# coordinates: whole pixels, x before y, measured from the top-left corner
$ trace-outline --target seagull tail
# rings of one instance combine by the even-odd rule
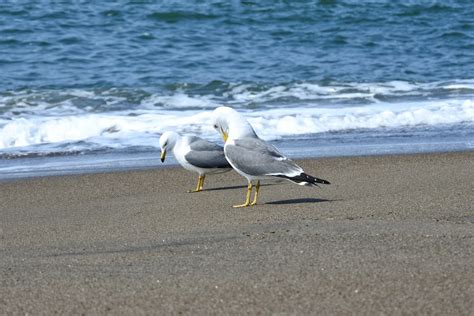
[[[309,186],[313,185],[314,186],[318,186],[318,184],[330,184],[330,182],[326,180],[314,177],[305,173],[303,173],[299,174],[299,175],[291,177],[283,175],[278,176],[289,180],[299,185],[304,185]]]

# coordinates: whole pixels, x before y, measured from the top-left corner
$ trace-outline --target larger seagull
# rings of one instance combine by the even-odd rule
[[[283,178],[300,185],[317,186],[317,184],[330,184],[329,181],[314,177],[305,173],[301,167],[278,151],[273,145],[267,143],[258,137],[250,124],[243,116],[233,109],[229,107],[219,107],[214,110],[212,119],[214,128],[221,134],[225,142],[224,150],[225,156],[232,167],[240,174],[248,179],[248,185],[246,199],[244,203],[240,205],[236,205],[233,207],[244,207],[256,205],[260,187],[260,180],[273,177]],[[250,202],[253,185],[255,181],[255,192],[253,201]]]

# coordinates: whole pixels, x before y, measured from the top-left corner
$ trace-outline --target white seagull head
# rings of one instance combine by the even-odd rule
[[[222,106],[217,108],[213,111],[212,118],[212,122],[213,126],[222,136],[225,143],[229,139],[236,140],[234,139],[245,137],[257,137],[256,133],[248,121],[239,113],[235,110],[229,107]]]
[[[177,133],[172,131],[167,131],[162,134],[159,140],[159,142],[161,150],[161,154],[160,158],[163,163],[165,159],[167,151],[173,149],[180,137],[181,136]]]

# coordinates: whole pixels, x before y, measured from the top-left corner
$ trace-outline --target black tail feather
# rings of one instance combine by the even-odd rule
[[[314,177],[305,173],[302,173],[298,175],[293,177],[289,177],[284,175],[278,175],[278,177],[284,178],[289,180],[298,184],[309,185],[313,185],[317,186],[317,184],[330,184],[330,182],[326,180]]]

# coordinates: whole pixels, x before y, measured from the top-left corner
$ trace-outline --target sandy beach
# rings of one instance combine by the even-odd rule
[[[320,159],[298,161],[308,173],[331,181],[332,185],[319,189],[302,187],[286,182],[262,186],[259,206],[234,210],[231,205],[243,203],[246,181],[234,172],[208,177],[205,184],[206,192],[190,194],[185,191],[195,186],[197,176],[178,168],[87,175],[48,177],[0,183],[0,314],[257,314],[412,314],[469,315],[474,309],[474,152]]]

